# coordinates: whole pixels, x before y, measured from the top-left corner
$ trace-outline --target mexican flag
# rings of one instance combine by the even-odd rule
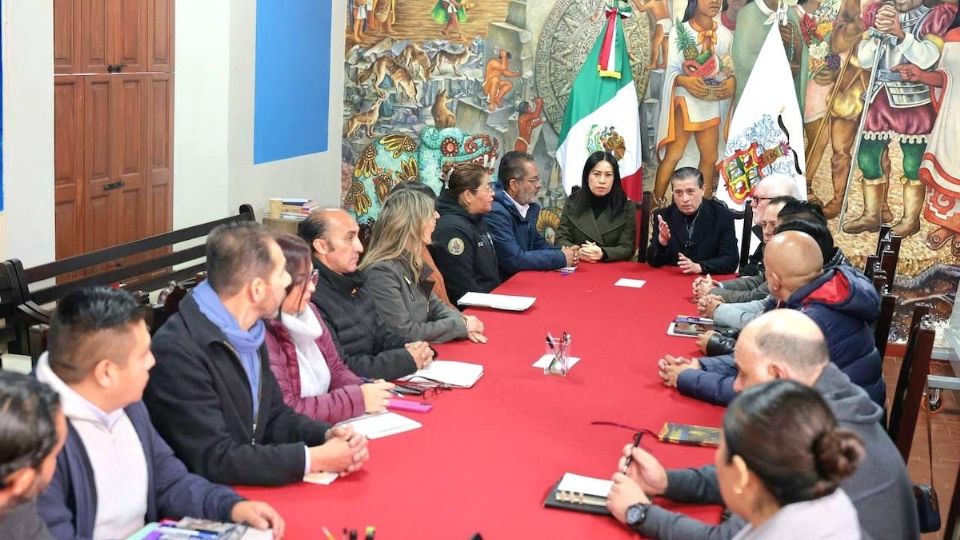
[[[617,156],[623,188],[631,200],[640,201],[642,194],[642,162],[640,130],[639,105],[629,60],[621,19],[630,15],[630,9],[608,8],[605,27],[575,80],[567,103],[557,156],[562,172],[562,182],[567,193],[580,184],[584,164],[588,156],[595,151],[606,150]]]

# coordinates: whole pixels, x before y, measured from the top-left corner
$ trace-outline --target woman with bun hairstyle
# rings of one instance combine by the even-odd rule
[[[556,240],[560,246],[580,245],[580,260],[586,262],[630,260],[636,251],[636,237],[635,206],[627,197],[622,187],[618,164],[614,154],[597,150],[588,157],[583,168],[581,187],[569,197],[563,209]]]
[[[724,417],[721,443],[715,454],[716,473],[720,494],[725,505],[748,523],[734,536],[733,540],[854,540],[862,538],[856,508],[838,484],[854,472],[864,453],[862,442],[854,432],[840,427],[829,407],[817,391],[793,381],[779,379],[746,389],[731,403]],[[650,501],[641,489],[628,494],[640,502],[627,507],[620,516],[615,510],[615,517],[636,529],[651,509]],[[628,476],[617,472],[609,499],[617,499],[637,486]]]

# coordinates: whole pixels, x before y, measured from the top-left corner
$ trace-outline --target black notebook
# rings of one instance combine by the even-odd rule
[[[556,490],[560,483],[560,481],[550,489],[544,502],[545,507],[562,509],[601,515],[612,515],[606,506],[607,498],[593,495],[582,494]]]

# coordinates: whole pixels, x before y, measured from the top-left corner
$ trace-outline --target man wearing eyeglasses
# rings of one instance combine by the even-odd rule
[[[704,200],[704,179],[699,170],[692,167],[683,167],[674,172],[670,179],[674,203],[653,213],[652,219],[658,230],[652,237],[647,253],[648,263],[652,266],[677,265],[685,274],[727,274],[735,271],[739,261],[733,214],[723,203],[712,199]]]
[[[774,173],[765,177],[754,186],[750,200],[753,216],[753,233],[762,240],[761,220],[764,215],[766,206],[774,199],[784,197],[798,198],[800,191],[798,187],[796,178],[780,173]],[[753,254],[749,256],[747,263],[739,269],[740,276],[763,276],[763,270],[762,264],[763,258],[763,241],[761,241]]]
[[[492,211],[484,216],[484,220],[494,239],[501,279],[504,280],[522,270],[551,270],[579,264],[579,246],[559,248],[549,245],[536,228],[540,207],[536,202],[539,190],[542,185],[538,168],[533,156],[523,152],[511,151],[504,155],[498,168],[498,179]]]

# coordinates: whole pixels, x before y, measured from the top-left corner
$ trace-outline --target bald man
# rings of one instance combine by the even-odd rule
[[[413,342],[390,331],[378,316],[372,298],[363,290],[363,275],[356,270],[363,247],[359,239],[359,228],[355,219],[341,208],[317,209],[298,225],[298,235],[310,244],[314,265],[318,272],[318,282],[312,299],[332,333],[344,361],[353,372],[362,377],[391,380],[411,374],[433,360],[433,351],[425,341]]]
[[[787,198],[795,200],[799,197],[800,191],[797,185],[797,178],[779,173],[774,173],[763,178],[754,186],[750,199],[753,215],[753,226],[752,231],[755,236],[762,239],[762,221],[767,205],[776,199]],[[747,263],[739,269],[739,275],[744,276],[762,276],[763,270],[763,252],[764,240],[749,257]]]
[[[765,273],[771,296],[770,309],[785,308],[803,311],[815,321],[826,337],[831,359],[854,383],[864,388],[873,400],[882,407],[885,402],[885,386],[882,375],[882,360],[877,352],[871,326],[878,316],[880,299],[871,281],[853,267],[842,265],[824,272],[822,249],[810,235],[797,231],[785,231],[774,236],[765,249]],[[659,374],[666,385],[677,387],[682,394],[725,406],[735,395],[733,381],[737,374],[733,359],[728,355],[695,359],[664,357],[658,364]]]
[[[737,391],[776,379],[789,379],[814,388],[826,400],[841,427],[852,430],[862,439],[866,452],[855,473],[840,484],[857,509],[862,530],[872,538],[917,539],[919,527],[911,485],[903,460],[882,426],[883,409],[831,362],[826,340],[818,323],[802,312],[794,310],[775,310],[761,316],[744,328],[736,347],[736,362],[739,372],[735,384]],[[649,504],[652,496],[661,496],[674,501],[713,504],[722,504],[714,465],[695,468],[666,470],[653,456],[642,449],[629,445],[623,450],[634,457],[625,474],[616,474],[614,488],[608,498],[608,507],[616,518],[623,522],[626,508],[635,504]],[[724,540],[734,537],[746,524],[737,514],[718,525],[707,524],[654,505],[647,508],[646,519],[635,530],[650,538],[717,539]]]

